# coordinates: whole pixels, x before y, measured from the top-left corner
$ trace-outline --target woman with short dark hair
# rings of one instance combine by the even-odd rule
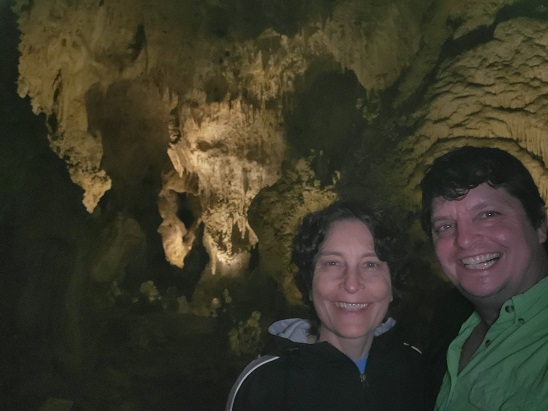
[[[296,342],[288,337],[288,328],[294,328],[296,323],[291,319],[280,322],[289,326],[284,330],[278,330],[280,323],[272,326],[274,346],[269,353],[248,365],[233,387],[225,410],[423,410],[423,376],[421,355],[418,350],[400,340],[390,321],[380,327],[387,318],[390,304],[394,300],[393,284],[400,266],[395,226],[382,213],[369,210],[359,204],[348,202],[337,202],[324,209],[305,216],[293,242],[292,261],[298,269],[295,280],[305,303],[311,307],[313,325],[306,333],[306,341]]]

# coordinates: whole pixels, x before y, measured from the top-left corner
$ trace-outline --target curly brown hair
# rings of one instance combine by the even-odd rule
[[[313,330],[317,330],[319,322],[313,303],[310,297],[316,261],[321,246],[331,226],[335,222],[343,220],[358,220],[367,226],[373,237],[375,251],[380,260],[387,263],[390,271],[394,301],[399,296],[398,287],[399,274],[403,266],[404,256],[400,242],[399,231],[391,218],[384,212],[371,209],[364,204],[353,201],[337,201],[323,209],[306,215],[293,239],[291,261],[297,268],[293,279],[302,295],[303,301],[311,310]]]

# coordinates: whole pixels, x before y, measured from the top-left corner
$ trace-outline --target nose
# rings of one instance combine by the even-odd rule
[[[364,288],[363,280],[359,272],[356,268],[348,268],[343,278],[341,286],[349,293],[354,293],[359,290]]]
[[[480,232],[473,222],[460,221],[457,225],[456,230],[456,236],[455,240],[458,246],[464,249],[469,247],[473,245],[478,242],[481,237],[481,233]]]

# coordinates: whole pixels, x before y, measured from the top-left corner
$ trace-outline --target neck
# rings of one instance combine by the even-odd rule
[[[365,357],[368,353],[372,344],[374,336],[373,332],[372,332],[361,338],[341,338],[330,333],[322,332],[322,328],[320,328],[319,341],[324,341],[328,342],[351,359],[357,361]]]
[[[490,305],[482,304],[474,302],[474,306],[482,322],[487,330],[495,323],[498,318],[500,313],[500,309],[502,308],[502,304]]]

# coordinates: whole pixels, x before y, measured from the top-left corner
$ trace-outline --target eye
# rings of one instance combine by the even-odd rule
[[[364,261],[362,261],[361,266],[364,270],[377,270],[382,264],[382,262],[376,259],[368,259]]]
[[[450,223],[444,223],[434,226],[434,227],[433,231],[437,234],[442,234],[450,230],[454,227],[454,224]]]
[[[340,260],[328,258],[326,259],[320,259],[318,262],[319,267],[321,267],[325,269],[328,269],[334,267],[339,267],[341,264]]]
[[[494,217],[500,215],[500,213],[496,211],[492,210],[489,210],[482,213],[483,217],[489,218]]]
[[[334,276],[339,277],[345,270],[345,262],[337,259],[328,258],[324,259],[318,261],[316,265],[315,272],[330,276]]]

